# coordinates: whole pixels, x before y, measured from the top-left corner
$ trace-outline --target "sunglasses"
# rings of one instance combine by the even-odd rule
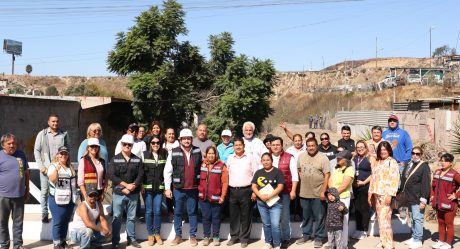
[[[93,148],[99,148],[99,146],[97,145],[91,145],[88,147]]]
[[[322,141],[327,140],[329,140],[329,138],[323,137],[319,139]]]
[[[391,119],[387,122],[395,122],[396,124],[397,120]]]
[[[122,146],[125,147],[132,147],[133,145],[129,143],[122,143]]]
[[[152,141],[150,144],[153,145],[160,145],[160,142],[159,141],[157,142]]]
[[[99,129],[95,129],[97,130],[92,130],[92,132],[96,133],[100,133],[102,131]]]
[[[421,156],[421,153],[413,152],[410,154],[414,155]]]

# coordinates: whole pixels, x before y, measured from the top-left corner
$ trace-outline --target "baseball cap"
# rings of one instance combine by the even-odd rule
[[[398,121],[399,120],[397,116],[393,114],[391,114],[388,119],[388,122],[390,120],[394,120]]]
[[[227,136],[231,137],[232,135],[231,131],[227,129],[226,129],[222,131],[221,136]]]
[[[139,129],[139,125],[136,123],[131,123],[128,127],[128,129],[135,131],[138,131]]]
[[[185,137],[192,137],[193,139],[193,135],[191,130],[187,128],[181,130],[179,135],[179,139]]]
[[[66,146],[62,146],[58,148],[58,153],[65,152],[69,153],[69,151],[67,147]]]
[[[99,196],[99,190],[98,192],[97,188],[95,184],[88,184],[86,187],[88,197],[89,196],[94,195]]]
[[[97,138],[89,138],[88,141],[87,146],[90,146],[95,145],[100,146],[99,139]]]
[[[134,139],[132,135],[124,134],[126,135],[123,135],[121,139],[121,143],[134,144]]]

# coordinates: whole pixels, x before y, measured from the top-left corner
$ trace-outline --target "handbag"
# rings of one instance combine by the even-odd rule
[[[403,187],[403,190],[398,193],[397,194],[391,201],[390,206],[393,209],[399,209],[399,208],[408,206],[408,199],[405,192],[404,192],[407,181],[418,168],[422,163],[424,161],[420,161],[411,172],[407,178]]]

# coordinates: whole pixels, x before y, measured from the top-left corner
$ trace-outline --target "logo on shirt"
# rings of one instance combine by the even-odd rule
[[[264,187],[268,184],[275,183],[275,185],[277,181],[275,180],[269,180],[265,178],[267,177],[261,176],[257,178],[257,182],[258,186],[263,187]]]
[[[19,169],[19,173],[21,178],[23,177],[24,167],[23,161],[22,159],[18,157],[19,158],[16,158],[18,162]]]

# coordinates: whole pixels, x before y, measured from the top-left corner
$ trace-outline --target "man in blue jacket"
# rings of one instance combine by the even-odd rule
[[[411,160],[412,143],[410,136],[408,132],[399,127],[399,120],[396,115],[392,114],[388,120],[388,129],[383,132],[383,139],[389,142],[392,146],[394,159],[398,162],[400,166],[403,166]]]
[[[404,130],[399,127],[399,120],[396,115],[392,114],[388,120],[388,129],[383,132],[383,139],[387,141],[392,145],[393,153],[393,158],[398,162],[399,166],[400,175],[402,175],[406,165],[411,160],[412,144],[410,136],[408,132]],[[404,219],[406,216],[406,208],[400,208],[399,211],[400,217]]]

